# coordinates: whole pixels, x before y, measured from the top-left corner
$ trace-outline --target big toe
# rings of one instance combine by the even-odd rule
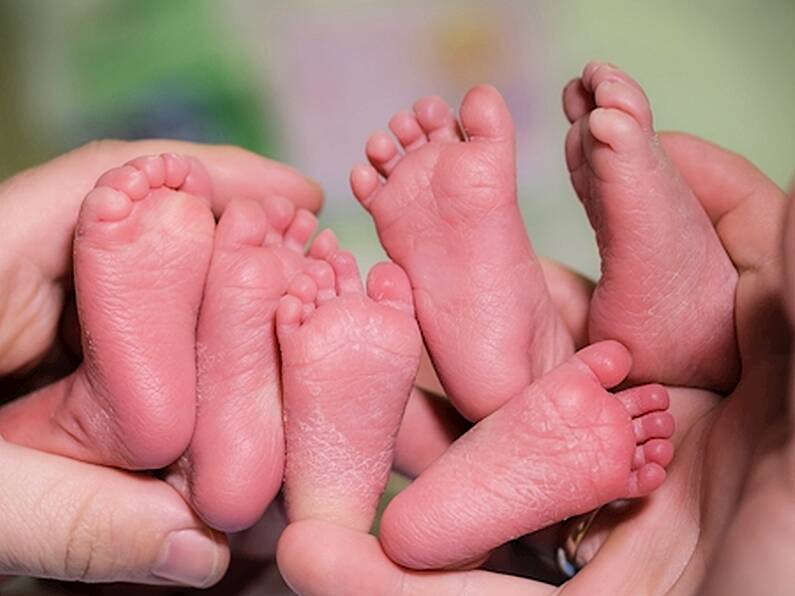
[[[209,173],[203,163],[196,158],[191,156],[186,156],[189,166],[189,170],[180,188],[184,192],[200,198],[210,199],[213,194],[212,182]]]
[[[91,190],[82,204],[79,219],[78,232],[82,231],[86,223],[93,222],[113,222],[121,220],[128,216],[132,211],[132,203],[128,194],[109,187],[104,186]]]
[[[632,366],[632,359],[629,352],[623,345],[616,341],[609,340],[593,344],[582,349],[574,356],[575,360],[585,364],[588,368],[598,379],[603,386],[607,388],[614,387],[626,378]]]
[[[463,128],[470,140],[485,140],[490,141],[513,140],[513,124],[510,112],[503,98],[497,89],[489,85],[479,85],[472,88],[463,99],[460,110],[460,117]]]
[[[236,248],[242,245],[256,246],[262,244],[268,229],[264,210],[258,202],[248,199],[235,199],[228,204],[223,213],[216,228],[215,237],[215,246],[229,248]]]

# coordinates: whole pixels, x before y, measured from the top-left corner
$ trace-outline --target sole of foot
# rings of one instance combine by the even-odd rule
[[[393,458],[395,439],[417,371],[422,343],[414,316],[411,289],[405,273],[394,263],[382,263],[371,269],[365,291],[355,261],[350,253],[335,251],[293,280],[277,311],[277,332],[281,348],[286,440],[285,499],[290,520],[317,518],[365,531],[372,525],[378,500],[385,487]]]
[[[739,369],[734,320],[734,295],[738,276],[706,213],[667,155],[654,131],[649,103],[641,87],[620,69],[594,61],[586,66],[581,76],[568,84],[563,93],[564,111],[572,124],[566,139],[566,159],[574,187],[590,218],[603,261],[603,274],[594,293],[590,311],[589,328],[590,340],[616,339],[631,349],[634,365],[629,377],[632,382],[658,381],[663,383],[726,390],[735,383]]]
[[[389,125],[400,146],[384,132],[374,133],[367,142],[366,151],[370,164],[358,166],[351,173],[352,192],[373,217],[381,243],[391,258],[405,270],[412,284],[418,318],[427,347],[447,394],[465,416],[475,421],[490,413],[536,378],[574,353],[572,341],[551,303],[539,263],[532,250],[516,200],[514,127],[508,108],[495,88],[478,85],[468,92],[460,107],[460,123],[443,99],[429,96],[391,118]]]
[[[74,243],[74,273],[84,361],[75,374],[16,403],[2,412],[0,427],[8,439],[76,458],[133,469],[154,469],[174,461],[187,446],[194,428],[196,379],[195,352],[196,323],[212,249],[214,222],[207,200],[212,192],[209,176],[200,162],[184,155],[166,154],[138,158],[103,175],[82,203]],[[14,424],[17,416],[25,417],[25,424]],[[42,425],[32,422],[41,417]]]
[[[282,394],[279,350],[275,329],[275,315],[280,300],[292,279],[313,261],[337,249],[336,239],[330,230],[322,231],[306,249],[318,221],[309,211],[295,208],[288,199],[274,197],[266,201],[234,200],[227,205],[217,225],[212,256],[197,329],[198,406],[195,430],[188,450],[170,472],[168,479],[186,498],[201,517],[212,527],[228,532],[239,531],[252,525],[260,518],[279,490],[283,476],[284,442],[282,427]]]
[[[486,556],[492,549],[511,540],[618,499],[642,497],[656,489],[665,479],[665,468],[673,458],[673,418],[668,412],[668,394],[661,385],[645,385],[611,395],[606,389],[622,383],[631,366],[631,356],[618,342],[607,341],[587,347],[530,386],[489,417],[485,418],[459,439],[388,506],[381,523],[381,540],[386,553],[397,563],[414,569],[457,568]]]

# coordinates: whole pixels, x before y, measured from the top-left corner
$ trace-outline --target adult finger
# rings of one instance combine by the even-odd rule
[[[447,450],[450,445],[471,426],[471,423],[462,417],[448,400],[416,387],[411,393],[395,443],[395,469],[410,477],[416,477]]]
[[[214,584],[223,576],[228,565],[229,553],[225,538],[202,525],[175,491],[165,483],[150,477],[133,475],[23,448],[0,439],[0,548],[0,575],[28,575],[48,578],[91,582],[106,581],[126,581],[150,584],[174,584],[204,587]]]
[[[26,171],[0,184],[0,243],[14,254],[35,255],[38,267],[49,279],[56,279],[69,270],[72,236],[80,205],[101,174],[138,156],[173,152],[194,156],[202,161],[210,173],[214,191],[212,206],[217,215],[232,198],[248,198],[259,200],[275,195],[286,197],[299,206],[316,212],[322,204],[323,196],[319,185],[290,167],[236,147],[207,145],[169,140],[117,141],[108,140],[92,142],[44,164]]]
[[[549,585],[516,577],[478,570],[464,571],[422,572],[411,571],[398,566],[386,557],[375,537],[326,522],[315,520],[305,520],[290,525],[282,535],[278,546],[277,561],[284,579],[295,592],[303,596],[319,595],[328,596],[340,595],[351,596],[378,594],[385,596],[452,596],[484,594],[499,594],[503,596],[551,596],[558,590]]]
[[[556,310],[566,326],[574,341],[576,350],[588,345],[588,317],[590,301],[595,285],[593,281],[581,274],[555,261],[541,257],[540,261],[547,287]]]
[[[662,133],[660,137],[666,151],[698,198],[713,223],[730,257],[740,269],[754,269],[777,255],[780,249],[781,233],[787,202],[784,192],[764,174],[743,157],[697,137],[683,133]]]

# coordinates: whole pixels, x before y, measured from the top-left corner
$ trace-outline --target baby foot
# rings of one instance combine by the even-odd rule
[[[572,341],[554,310],[516,202],[514,132],[510,114],[497,90],[481,85],[470,90],[460,107],[461,129],[448,106],[438,97],[425,98],[415,104],[413,112],[401,111],[389,123],[405,152],[405,156],[385,133],[375,133],[367,142],[367,154],[372,166],[355,167],[350,176],[353,193],[373,217],[381,242],[391,258],[405,269],[411,281],[420,326],[436,368],[451,399],[465,416],[475,420],[487,415],[533,380],[574,353]]]
[[[169,480],[191,503],[196,511],[209,525],[227,532],[243,530],[256,522],[279,490],[283,474],[284,442],[282,428],[280,365],[274,323],[276,310],[290,280],[305,268],[308,260],[304,255],[304,249],[317,224],[316,218],[306,210],[296,210],[288,199],[274,198],[264,204],[249,200],[235,200],[226,207],[216,229],[214,247],[197,328],[198,407],[195,431],[189,448],[169,475]],[[313,255],[326,255],[336,249],[336,239],[329,229],[316,236],[310,251]]]
[[[134,469],[156,469],[175,460],[187,446],[194,427],[196,379],[195,366],[195,332],[199,307],[212,248],[214,221],[206,200],[212,190],[205,168],[194,158],[168,154],[138,158],[103,175],[84,201],[79,216],[74,243],[75,290],[82,331],[84,362],[73,375],[4,410],[0,416],[0,430],[8,439],[75,458]],[[15,414],[24,412],[26,424],[16,425]],[[40,424],[29,422],[39,416]]]
[[[644,496],[661,485],[673,454],[673,418],[667,413],[668,395],[660,385],[646,385],[613,395],[604,390],[621,382],[631,367],[631,359],[625,348],[616,342],[605,342],[587,347],[525,389],[492,415],[479,422],[390,503],[381,522],[381,539],[386,553],[398,564],[419,569],[457,566],[480,559],[495,547],[517,537],[618,499]]]
[[[654,380],[666,383],[725,389],[734,384],[739,366],[735,336],[734,297],[737,274],[704,210],[665,153],[653,129],[649,102],[638,84],[623,72],[607,64],[591,63],[585,67],[582,77],[569,84],[564,91],[564,109],[572,125],[566,140],[566,157],[574,188],[584,205],[592,224],[603,261],[603,274],[591,302],[589,328],[591,341],[613,338],[627,345],[633,356],[632,381]]]
[[[286,443],[285,498],[290,521],[316,517],[366,532],[372,523],[379,497],[385,487],[393,457],[394,440],[418,367],[422,341],[413,314],[411,288],[404,272],[392,263],[377,264],[370,272],[365,295],[355,261],[349,253],[337,252],[310,266],[306,274],[297,276],[277,310],[277,331],[282,353]]]

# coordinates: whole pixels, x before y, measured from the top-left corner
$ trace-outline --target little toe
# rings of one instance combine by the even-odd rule
[[[583,68],[580,78],[584,88],[590,93],[594,92],[591,83],[593,75],[598,69],[607,66],[607,63],[597,60],[590,60]]]
[[[614,387],[625,379],[631,368],[632,360],[629,352],[623,345],[615,341],[609,340],[593,344],[577,352],[574,359],[587,366],[605,388]]]
[[[673,416],[667,412],[653,412],[642,416],[633,420],[633,427],[636,443],[640,444],[652,439],[668,439],[673,435],[675,424]]]
[[[595,106],[592,94],[586,90],[580,78],[572,79],[564,88],[562,100],[564,113],[571,124],[595,108]]]
[[[668,466],[673,459],[674,451],[673,443],[669,440],[663,439],[652,439],[644,444],[637,447],[633,458],[632,469],[636,470],[641,468],[648,463],[656,463],[664,468]]]
[[[427,143],[427,139],[423,130],[418,122],[415,113],[409,110],[401,110],[390,119],[389,124],[390,129],[401,144],[405,151],[411,151]]]
[[[217,226],[215,234],[215,245],[226,248],[235,248],[242,245],[257,246],[263,244],[268,227],[264,210],[258,202],[248,199],[234,199],[226,206]]]
[[[161,154],[165,169],[165,185],[173,189],[179,189],[183,184],[191,169],[191,164],[185,156],[173,153]]]
[[[284,246],[297,252],[303,252],[306,245],[309,239],[314,232],[318,224],[317,218],[309,211],[305,209],[299,209],[296,213],[294,218],[285,231],[283,239]]]
[[[462,137],[459,125],[451,108],[443,99],[437,96],[430,96],[419,100],[414,105],[414,112],[418,122],[429,140],[434,141],[449,142],[460,141]]]
[[[270,196],[262,203],[269,225],[280,234],[284,232],[292,221],[295,215],[295,207],[292,201],[284,197],[278,196]]]
[[[150,190],[150,185],[149,181],[144,173],[135,167],[130,165],[125,165],[118,168],[113,168],[101,176],[97,182],[96,187],[109,187],[126,194],[134,201],[141,200],[149,194]]]
[[[414,313],[412,290],[408,277],[403,269],[394,263],[388,262],[377,263],[370,271],[367,280],[367,295],[377,302],[385,304],[410,315]]]
[[[583,68],[582,81],[584,87],[589,93],[593,93],[600,83],[607,81],[621,81],[634,88],[645,96],[645,93],[639,83],[618,67],[609,63],[597,61],[591,61]]]
[[[287,293],[298,298],[304,303],[314,302],[316,298],[318,288],[313,278],[306,274],[303,273],[298,275],[289,283]]]
[[[203,164],[197,158],[190,156],[185,156],[189,166],[188,172],[180,188],[180,190],[196,197],[203,198],[209,200],[212,196],[212,182],[209,173]]]
[[[165,166],[163,160],[160,156],[152,155],[147,155],[138,157],[130,161],[126,164],[134,167],[143,173],[148,178],[150,188],[160,188],[165,182]]]
[[[582,134],[583,130],[582,126],[576,121],[568,130],[565,141],[565,155],[567,167],[569,172],[575,172],[586,163],[586,159],[584,151]]]
[[[336,279],[336,289],[339,295],[352,294],[363,294],[364,290],[358,268],[356,260],[350,252],[346,251],[338,251],[329,256],[328,261],[331,265],[334,271]]]
[[[666,476],[665,468],[655,463],[649,463],[630,473],[628,481],[626,498],[636,498],[646,496],[661,486],[665,480]]]
[[[332,253],[338,249],[338,241],[334,232],[330,228],[326,228],[319,233],[311,243],[308,254],[311,258],[320,259],[325,259]]]
[[[669,394],[664,386],[657,384],[650,384],[631,388],[620,392],[616,394],[616,398],[621,402],[631,417],[635,418],[651,412],[660,412],[668,409],[670,402]]]
[[[361,164],[352,169],[350,176],[350,186],[355,197],[362,205],[365,209],[369,209],[370,204],[376,191],[382,184],[377,171],[371,165]]]
[[[280,336],[291,333],[298,329],[302,321],[304,304],[302,300],[296,296],[288,294],[281,298],[276,314],[276,325],[277,331]]]
[[[311,263],[307,268],[306,273],[315,283],[317,287],[317,295],[316,299],[318,306],[336,297],[335,280],[334,270],[328,262],[322,260],[318,260]]]
[[[469,141],[513,141],[514,127],[510,112],[502,96],[496,88],[488,85],[479,85],[472,88],[463,99],[460,110],[461,123]]]
[[[365,150],[367,158],[379,173],[385,177],[388,177],[402,157],[393,139],[386,133],[382,131],[378,131],[370,136],[367,141]]]
[[[300,299],[302,304],[301,322],[307,319],[314,311],[318,293],[318,287],[314,279],[306,274],[298,274],[290,283],[288,287],[287,293]]]
[[[126,218],[132,212],[132,202],[128,194],[106,186],[91,190],[84,200],[81,209],[80,217],[82,221],[116,222]]]

